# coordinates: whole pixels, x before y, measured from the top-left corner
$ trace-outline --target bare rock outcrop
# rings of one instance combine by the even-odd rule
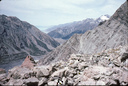
[[[36,64],[36,63],[32,57],[31,56],[27,56],[23,63],[22,63],[21,67],[26,67],[32,69]]]

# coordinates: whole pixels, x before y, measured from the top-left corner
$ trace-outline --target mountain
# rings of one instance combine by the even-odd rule
[[[92,30],[85,33],[86,34],[76,35],[72,36],[68,41],[68,42],[64,43],[61,47],[56,49],[56,53],[54,50],[51,54],[54,56],[56,56],[49,59],[48,55],[46,56],[44,60],[45,62],[46,60],[52,62],[48,65],[42,65],[41,61],[40,60],[41,65],[34,61],[33,57],[32,57],[28,55],[21,65],[8,70],[8,74],[4,69],[0,68],[0,86],[20,85],[21,86],[52,86],[50,85],[60,86],[58,85],[67,86],[95,85],[122,86],[128,86],[128,33],[128,15],[127,2],[125,2],[108,21],[101,23],[99,26]],[[68,52],[70,54],[69,59],[68,57],[66,61],[62,61],[67,55]],[[91,46],[94,45],[98,43],[101,43],[97,46],[96,50],[94,49],[95,47]],[[72,54],[73,50],[81,50],[81,52],[77,52]],[[102,47],[103,49],[99,50],[101,51],[96,51],[98,48]],[[88,49],[87,46],[92,47],[94,47],[90,49]],[[83,45],[88,43],[86,43],[86,42],[91,43],[87,45]],[[55,59],[59,53],[60,57],[56,58]],[[83,52],[88,52],[86,51],[90,51],[90,53],[85,53]],[[105,46],[109,47],[109,49],[105,48]],[[105,43],[104,47],[101,45]],[[93,53],[94,50],[94,51],[99,53]],[[57,62],[53,61],[51,60],[56,60]],[[99,37],[101,38],[96,38]],[[65,48],[66,50],[63,49]],[[58,52],[61,51],[60,53]]]
[[[39,61],[39,64],[47,64],[58,61],[59,60],[65,60],[69,59],[70,55],[74,53],[75,54],[87,54],[98,53],[105,50],[110,48],[114,48],[120,46],[128,45],[128,12],[127,1],[123,4],[122,4],[120,8],[116,10],[116,11],[110,19],[101,24],[97,27],[95,29],[91,30],[88,31],[83,34],[76,34],[71,37],[67,42],[60,46],[55,49],[55,50],[48,54],[43,58]]]
[[[57,38],[68,39],[73,35],[76,33],[81,34],[82,32],[82,34],[86,32],[87,30],[91,30],[96,27],[99,23],[109,19],[111,17],[108,15],[102,15],[102,16],[96,19],[88,18],[82,21],[78,21],[71,23],[64,24],[52,27],[53,28],[49,28],[49,30],[54,30],[50,32],[49,31],[48,35],[54,38]]]
[[[60,44],[52,38],[46,34],[42,32],[34,26],[24,21],[22,21],[15,17],[3,15],[0,15],[0,67],[1,67],[6,69],[9,63],[10,65],[10,67],[15,65],[19,62],[16,61],[22,62],[24,58],[28,55],[37,56],[35,57],[43,55],[55,48]]]
[[[109,20],[110,16],[108,15],[103,15],[101,16],[95,20],[100,23],[101,22],[106,21],[104,20]]]
[[[66,40],[59,38],[54,38],[55,40],[61,44],[65,43],[66,41]]]

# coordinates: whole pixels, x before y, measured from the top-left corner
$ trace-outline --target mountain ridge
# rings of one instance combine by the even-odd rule
[[[87,30],[91,30],[96,27],[99,23],[109,19],[110,16],[108,15],[104,15],[100,16],[100,17],[96,19],[90,18],[84,19],[86,20],[71,22],[73,23],[68,23],[52,27],[51,29],[56,29],[48,33],[48,35],[54,38],[59,38],[66,39],[66,40],[70,38],[72,35],[76,33],[81,34],[85,33]]]
[[[28,55],[36,56],[40,56],[46,54],[46,53],[51,51],[53,49],[59,45],[59,43],[52,38],[46,34],[42,32],[34,26],[24,21],[19,20],[17,17],[9,17],[5,15],[0,15],[0,29],[1,27],[0,32],[0,55],[1,63],[12,61],[11,59],[24,58]],[[5,60],[6,58],[6,62]]]
[[[95,29],[91,30],[90,30],[86,32],[82,35],[83,34],[77,35],[77,34],[72,36],[67,42],[62,45],[58,47],[53,51],[49,54],[45,56],[47,57],[42,58],[39,62],[39,64],[48,64],[52,62],[55,62],[59,60],[65,60],[69,59],[71,53],[72,54],[79,54],[77,53],[84,54],[88,54],[97,53],[107,49],[117,47],[121,45],[121,46],[126,45],[128,44],[128,16],[127,12],[128,12],[127,6],[127,2],[123,3],[120,8],[116,10],[116,11],[110,19],[97,27]]]

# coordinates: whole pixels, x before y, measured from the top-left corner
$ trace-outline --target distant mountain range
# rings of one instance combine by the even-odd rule
[[[90,18],[88,18],[82,21],[78,21],[70,23],[63,24],[56,26],[55,26],[51,28],[47,29],[47,30],[51,31],[47,34],[50,36],[54,38],[59,38],[66,39],[66,40],[70,38],[70,37],[76,33],[81,34],[85,33],[86,31],[94,29],[96,26],[100,24],[100,22],[102,22],[109,19],[111,17],[108,15],[104,15],[96,19]]]
[[[102,23],[94,29],[93,30],[89,30],[83,34],[76,34],[72,36],[69,40],[62,45],[58,47],[53,51],[48,54],[43,58],[39,61],[39,64],[47,64],[56,62],[62,60],[67,61],[70,57],[70,55],[74,53],[75,54],[90,54],[99,53],[107,49],[114,48],[121,46],[127,46],[128,44],[128,12],[127,1],[123,4],[122,4],[120,8],[116,10],[116,11],[110,19]],[[58,33],[60,30],[60,33],[63,29],[61,31],[61,28],[58,28],[56,31],[58,30]],[[90,20],[88,21],[93,21],[93,19],[88,19],[85,21]],[[65,32],[67,32],[68,31],[66,27]],[[100,17],[103,18],[105,17]]]
[[[12,66],[13,64],[13,66],[20,61],[22,62],[27,55],[38,56],[44,55],[45,54],[55,48],[60,44],[52,38],[46,34],[42,32],[34,26],[24,21],[19,20],[18,18],[4,15],[0,15],[0,67],[4,67],[5,69]],[[8,65],[9,64],[11,65]]]

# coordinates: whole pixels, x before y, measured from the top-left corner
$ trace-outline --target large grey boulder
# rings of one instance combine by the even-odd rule
[[[5,84],[8,85],[18,85],[16,86],[20,85],[18,86],[24,86],[25,85],[23,80],[19,79],[11,79],[11,81],[10,79],[8,83]]]
[[[123,62],[127,60],[128,58],[128,53],[123,53],[122,57],[121,58],[121,62]]]
[[[33,77],[31,78],[25,79],[24,82],[27,86],[38,86],[39,80],[37,78]]]
[[[58,81],[48,81],[48,86],[52,85],[56,86]]]
[[[27,68],[23,67],[14,67],[13,69],[9,70],[8,75],[8,79],[12,79],[10,78],[17,79],[25,79],[36,76],[33,71]]]
[[[36,73],[36,77],[39,79],[43,77],[49,77],[50,75],[50,71],[46,68],[48,67],[43,66],[37,67],[39,66],[33,68],[33,72]]]
[[[43,77],[40,81],[39,80],[38,86],[45,86],[43,85],[47,84],[48,79]]]

